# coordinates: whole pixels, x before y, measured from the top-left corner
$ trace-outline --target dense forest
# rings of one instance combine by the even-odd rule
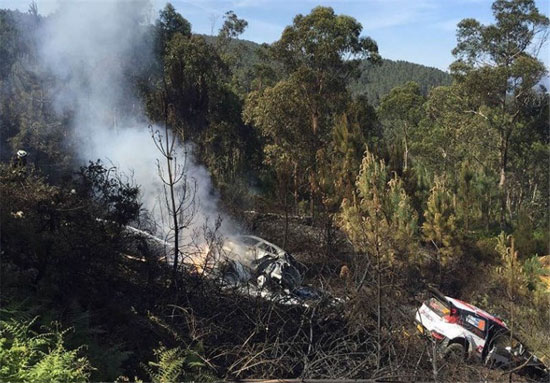
[[[216,37],[194,34],[190,23],[168,3],[151,22],[146,3],[128,7],[126,2],[62,3],[56,12],[43,17],[34,1],[26,13],[0,9],[0,381],[205,381],[271,378],[332,379],[340,378],[403,381],[527,381],[541,377],[521,374],[522,368],[490,369],[483,363],[436,357],[437,341],[416,331],[415,312],[433,288],[498,315],[543,363],[550,365],[550,205],[550,93],[540,84],[549,74],[537,55],[545,47],[550,21],[530,0],[496,0],[492,5],[494,20],[486,25],[472,18],[458,23],[450,73],[410,63],[383,59],[374,40],[361,35],[362,27],[352,16],[336,14],[332,8],[319,6],[289,22],[276,43],[259,45],[239,39],[248,22],[229,10]],[[306,284],[323,293],[318,300],[289,304],[226,286],[213,276],[207,257],[222,246],[227,235],[255,234],[284,248],[297,259]]]

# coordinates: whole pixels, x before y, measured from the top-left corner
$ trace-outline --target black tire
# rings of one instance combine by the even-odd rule
[[[464,363],[466,356],[466,350],[463,344],[458,342],[454,342],[441,349],[439,353],[440,361],[436,364],[439,372],[436,380],[446,382],[457,381],[466,381],[464,373]]]
[[[445,349],[443,353],[443,359],[450,362],[453,361],[459,362],[460,361],[464,361],[466,358],[466,350],[463,344],[459,343],[450,343]]]

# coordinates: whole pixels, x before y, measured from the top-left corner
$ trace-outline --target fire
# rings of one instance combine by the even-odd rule
[[[214,253],[213,252],[208,244],[205,244],[198,246],[198,250],[193,254],[189,255],[186,259],[185,263],[191,267],[193,271],[199,274],[202,274],[206,271],[211,270],[213,265],[215,261]]]

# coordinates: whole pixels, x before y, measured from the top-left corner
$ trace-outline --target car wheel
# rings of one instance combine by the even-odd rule
[[[464,362],[466,358],[466,350],[462,343],[451,343],[440,352],[441,359],[437,367],[439,372],[437,379],[444,382],[461,380],[456,377],[463,377],[462,380],[467,380],[469,379],[464,379]]]
[[[447,360],[448,361],[464,361],[466,358],[466,354],[465,349],[463,345],[459,343],[450,343],[445,349],[443,355],[443,359]]]

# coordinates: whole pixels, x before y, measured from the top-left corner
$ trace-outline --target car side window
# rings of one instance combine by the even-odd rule
[[[487,325],[487,321],[483,318],[473,315],[469,314],[465,314],[463,318],[462,325],[468,330],[472,332],[479,337],[484,338],[485,336]]]

